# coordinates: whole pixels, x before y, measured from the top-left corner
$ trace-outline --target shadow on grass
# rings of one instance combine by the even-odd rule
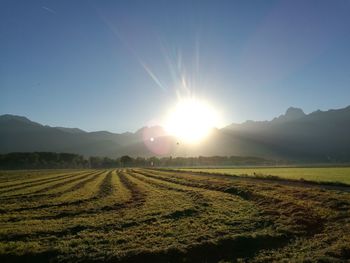
[[[47,262],[55,262],[55,258],[57,257],[58,253],[55,251],[51,251],[49,252],[45,252],[33,254],[15,255],[11,255],[7,254],[0,255],[0,262],[7,263],[29,263],[36,262],[40,263]]]
[[[216,262],[223,260],[235,261],[240,258],[247,259],[252,258],[260,251],[264,249],[276,249],[284,246],[288,244],[291,238],[286,235],[273,236],[271,235],[256,235],[254,236],[241,236],[226,238],[215,241],[208,241],[192,245],[185,248],[170,248],[166,250],[142,251],[127,255],[121,258],[107,258],[104,260],[95,261],[88,258],[84,259],[79,257],[79,262],[122,262],[126,263],[147,262]],[[0,255],[0,261],[3,262],[56,262],[58,253],[55,251],[37,254],[15,255]],[[75,262],[73,258],[70,262]]]
[[[240,258],[248,259],[253,257],[260,251],[264,249],[276,249],[284,246],[289,243],[290,239],[287,235],[274,236],[268,235],[258,235],[254,236],[241,236],[221,239],[216,241],[209,241],[197,244],[195,244],[184,249],[176,248],[171,248],[165,251],[146,251],[131,255],[129,255],[124,258],[117,260],[111,260],[111,262],[125,262],[129,263],[140,262],[216,262],[223,260],[235,261]]]

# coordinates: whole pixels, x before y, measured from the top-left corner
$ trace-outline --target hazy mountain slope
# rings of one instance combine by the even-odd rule
[[[210,137],[205,141],[197,145],[187,145],[173,137],[167,136],[162,127],[144,127],[134,133],[129,132],[118,134],[105,131],[91,132],[86,132],[77,128],[49,127],[31,121],[25,117],[10,115],[0,115],[0,153],[19,151],[45,151],[68,152],[83,154],[87,156],[94,155],[115,157],[126,154],[136,156],[170,155],[175,156],[198,156],[225,155],[258,156],[268,158],[281,158],[318,161],[334,160],[339,161],[350,161],[350,106],[343,109],[324,111],[317,111],[306,115],[301,109],[289,108],[286,113],[270,121],[250,121],[240,124],[233,124],[222,129],[213,129]]]
[[[288,109],[286,114],[269,122],[255,122],[249,121],[239,125],[233,124],[224,129],[231,132],[232,136],[243,136],[254,141],[258,144],[266,143],[280,155],[286,157],[294,158],[340,159],[350,159],[350,106],[344,109],[324,111],[317,111],[307,115],[303,114],[300,109]]]
[[[102,154],[109,148],[114,148],[118,147],[118,143],[105,137],[96,138],[96,135],[88,136],[89,133],[83,132],[72,131],[72,129],[55,128],[38,124],[22,117],[8,115],[0,116],[0,152],[3,153],[18,151],[44,151],[67,152],[86,154]],[[104,143],[105,147],[101,147]]]
[[[78,128],[73,128],[57,127],[53,127],[56,129],[66,132],[77,134],[82,134],[87,132]]]

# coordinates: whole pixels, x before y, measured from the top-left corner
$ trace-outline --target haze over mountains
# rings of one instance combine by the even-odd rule
[[[350,161],[350,106],[342,109],[323,111],[318,111],[308,114],[297,108],[289,108],[286,113],[269,121],[250,121],[240,124],[233,124],[221,129],[213,129],[211,135],[204,141],[197,145],[187,145],[173,137],[167,135],[161,127],[145,127],[134,133],[129,132],[118,134],[105,131],[87,132],[77,128],[51,127],[34,122],[24,117],[12,115],[0,115],[0,153],[19,152],[45,151],[79,153],[88,156],[101,156],[118,157],[125,154],[144,157],[155,156],[182,156],[186,157],[202,155],[202,156],[223,155],[255,156],[267,158],[306,161]]]

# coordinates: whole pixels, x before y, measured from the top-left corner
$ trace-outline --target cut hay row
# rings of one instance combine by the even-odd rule
[[[96,198],[102,198],[107,196],[111,194],[112,194],[113,190],[112,180],[113,172],[110,171],[106,176],[100,185],[97,193]]]
[[[145,170],[143,172],[149,175],[155,174],[167,180],[178,180],[185,184],[188,183],[198,183],[204,185],[210,185],[208,187],[221,188],[229,192],[237,192],[244,197],[249,198],[249,195],[255,194],[256,196],[259,192],[261,199],[268,197],[278,199],[276,202],[282,201],[286,199],[300,203],[306,202],[309,207],[318,207],[322,201],[322,208],[328,210],[323,212],[331,213],[335,209],[350,209],[350,203],[347,201],[340,201],[336,199],[345,199],[350,195],[346,192],[328,191],[323,186],[307,185],[299,186],[300,182],[292,182],[276,180],[263,180],[251,178],[244,179],[236,178],[232,179],[231,176],[222,175],[214,176],[207,174],[202,174],[187,172],[172,172]],[[226,190],[224,186],[228,184],[228,188]],[[281,190],[283,190],[283,194],[281,194]],[[256,199],[260,199],[258,195]],[[230,185],[235,187],[233,189]],[[332,195],[338,196],[336,198]]]
[[[17,191],[25,189],[30,188],[37,186],[45,185],[48,183],[59,181],[66,178],[70,178],[74,175],[86,174],[84,173],[86,172],[79,172],[81,173],[71,174],[65,174],[57,176],[55,176],[47,178],[40,179],[33,181],[24,182],[9,186],[4,186],[5,190],[1,190],[0,193],[0,195],[10,192],[17,192]]]
[[[60,188],[79,181],[86,178],[87,176],[91,176],[93,173],[89,172],[91,173],[85,173],[82,175],[76,176],[76,175],[69,179],[70,180],[65,180],[57,183],[55,184],[51,184],[44,188],[43,188],[31,193],[31,194],[46,193],[56,192],[60,193],[61,191],[61,189]],[[74,188],[70,188],[68,189],[73,189]],[[72,187],[74,187],[73,185]],[[70,191],[72,190],[68,190]]]
[[[65,234],[70,235],[75,231],[76,234],[78,230],[81,231],[87,228],[90,229],[97,229],[97,227],[92,227],[89,220],[86,227],[81,224],[84,219],[80,220],[79,218],[73,220],[79,221],[79,229],[74,225],[63,229],[59,229],[55,230],[55,221],[60,222],[64,218],[72,218],[72,216],[80,215],[84,215],[84,216],[92,214],[92,215],[96,214],[100,217],[103,216],[102,211],[113,211],[117,210],[121,208],[128,208],[135,207],[143,203],[143,196],[140,192],[135,184],[129,181],[129,179],[125,178],[122,175],[123,179],[121,181],[125,184],[127,189],[131,192],[131,199],[125,201],[125,195],[120,202],[116,204],[114,198],[111,198],[114,202],[110,205],[99,207],[95,204],[90,209],[84,209],[80,211],[73,207],[66,207],[71,209],[65,213],[65,216],[57,216],[48,221],[47,227],[43,231],[43,226],[34,224],[31,225],[31,229],[23,229],[22,233],[18,233],[10,236],[10,240],[24,240],[30,237],[37,236],[37,237],[64,236]],[[108,185],[111,178],[110,176],[106,176],[103,181],[101,185],[105,186]],[[103,191],[103,198],[100,193],[93,199],[97,201],[106,198],[105,191]],[[107,221],[99,221],[100,224],[102,224],[100,228],[105,228]],[[108,172],[108,175],[113,175],[118,178],[115,173]],[[112,181],[120,186],[122,186],[117,181],[113,179]],[[22,222],[18,222],[19,225],[24,223]],[[54,226],[50,226],[53,222]],[[113,225],[110,227],[114,227],[114,223]],[[2,237],[5,235],[0,235]],[[6,235],[8,235],[6,231]],[[4,238],[1,240],[5,240]]]
[[[11,209],[0,214],[0,261],[65,262],[252,262],[288,261],[295,262],[319,262],[323,260],[327,262],[346,262],[350,256],[350,239],[348,235],[350,228],[350,193],[322,189],[302,187],[258,180],[244,180],[222,177],[180,172],[139,169],[122,169],[88,172],[88,176],[39,194],[37,199],[29,199],[25,205],[20,198]]]
[[[42,217],[41,220],[54,219],[66,217],[70,218],[80,216],[85,216],[90,214],[101,213],[107,210],[112,210],[128,200],[129,196],[126,192],[123,186],[120,182],[118,177],[114,171],[109,171],[104,173],[102,177],[99,178],[99,180],[94,182],[94,186],[90,188],[85,188],[85,192],[89,191],[90,193],[89,198],[81,198],[75,201],[70,201],[68,197],[66,202],[59,204],[59,208],[63,208],[64,209],[57,210],[55,215],[51,216]]]
[[[48,205],[48,209],[51,204],[60,203],[64,202],[68,200],[71,202],[76,200],[67,197],[77,191],[72,192],[71,189],[81,182],[88,182],[95,179],[99,179],[98,174],[103,174],[103,172],[94,172],[85,176],[87,177],[81,178],[78,182],[74,182],[61,187],[60,191],[52,190],[52,192],[30,195],[23,195],[16,197],[11,197],[7,199],[2,211],[3,213],[8,210],[14,210],[19,209],[20,212],[23,208],[27,208],[39,206],[44,205]],[[24,213],[17,213],[17,216],[19,217]],[[87,190],[82,187],[82,190]],[[89,190],[87,194],[89,196]],[[33,214],[27,214],[30,215],[35,215]]]
[[[100,171],[91,178],[89,180],[78,182],[75,186],[71,187],[71,191],[67,192],[68,191],[65,192],[57,198],[56,197],[55,202],[76,202],[76,201],[81,203],[82,202],[89,201],[95,198],[100,188],[100,186],[105,179],[109,172],[104,170],[105,171]]]
[[[64,197],[66,201],[61,202],[57,202],[30,207],[27,209],[16,209],[20,211],[24,211],[25,214],[17,214],[16,216],[27,220],[31,220],[35,219],[40,220],[48,220],[84,216],[109,211],[113,211],[132,206],[133,202],[138,200],[139,193],[133,188],[134,198],[129,193],[128,187],[130,187],[128,183],[126,187],[124,187],[115,171],[111,171],[107,172],[104,172],[103,176],[99,176],[99,180],[92,181],[95,185],[85,189],[85,192],[90,192],[90,196],[88,198],[84,198],[84,188],[80,194],[75,191],[69,196]],[[8,220],[14,220],[14,214],[8,214]],[[37,210],[29,214],[25,212],[28,210]],[[74,200],[75,193],[78,198]],[[66,191],[70,190],[74,187],[66,190]]]
[[[119,172],[118,174],[121,182],[124,187],[130,192],[131,196],[129,203],[136,207],[143,204],[145,201],[146,195],[138,186],[138,185],[131,181],[123,172]]]
[[[22,198],[25,199],[35,198],[40,197],[46,194],[51,194],[56,193],[61,191],[61,188],[64,188],[71,184],[73,184],[78,181],[84,179],[89,176],[97,172],[85,172],[81,174],[68,175],[63,178],[59,178],[52,181],[41,183],[38,185],[33,186],[29,188],[24,189],[7,193],[0,198],[3,200],[9,200],[13,199],[18,200]]]
[[[218,191],[230,193],[234,193],[244,199],[253,198],[249,196],[254,194],[245,190],[247,189],[240,188],[235,185],[235,186],[229,182],[221,181],[216,180],[212,179],[210,181],[206,180],[201,180],[202,178],[193,177],[193,178],[182,174],[178,175],[174,174],[170,174],[159,173],[156,171],[150,171],[134,170],[138,173],[151,178],[161,180],[167,182],[184,186],[193,187],[208,190]]]
[[[350,201],[349,194],[325,191],[321,189],[296,188],[283,185],[278,185],[278,182],[273,186],[259,182],[259,184],[247,183],[246,181],[239,183],[236,182],[234,187],[227,188],[217,183],[217,179],[205,178],[201,176],[190,174],[165,173],[163,172],[159,173],[155,172],[143,171],[146,175],[178,184],[220,191],[229,192],[236,194],[253,201],[262,211],[262,215],[269,217],[276,224],[282,226],[286,234],[295,238],[297,236],[307,236],[306,242],[312,243],[313,238],[317,235],[321,235],[321,233],[327,233],[329,226],[333,224],[334,220],[339,217],[339,212],[349,211],[345,217],[349,216]],[[338,225],[333,228],[340,230]],[[315,206],[309,204],[313,202]],[[343,209],[347,207],[347,211]],[[337,196],[336,200],[333,198]]]
[[[170,182],[181,185],[222,192],[236,195],[244,199],[255,203],[259,208],[264,216],[268,217],[273,221],[279,223],[283,227],[285,232],[290,232],[289,235],[295,236],[297,232],[300,234],[308,235],[318,233],[323,229],[325,218],[310,207],[305,207],[297,202],[294,202],[290,200],[278,199],[274,196],[265,196],[247,189],[243,189],[242,187],[230,186],[219,184],[215,183],[215,181],[211,181],[210,184],[204,184],[203,181],[199,182],[196,177],[191,178],[183,176],[180,181],[181,176],[174,178],[170,176],[157,175],[147,172],[143,172],[144,175],[153,178]],[[283,225],[287,218],[288,220],[288,226],[284,227]],[[274,207],[270,205],[274,203]]]
[[[153,186],[162,190],[179,192],[184,194],[196,204],[196,207],[207,206],[207,201],[202,192],[192,188],[180,186],[165,181],[152,178],[143,175],[143,174],[133,171],[129,171],[128,175]]]
[[[17,212],[31,210],[40,210],[54,207],[58,207],[71,205],[75,203],[81,203],[81,201],[88,199],[94,194],[94,190],[99,182],[99,178],[103,176],[104,172],[98,172],[90,175],[85,178],[72,186],[58,193],[50,195],[50,198],[45,198],[45,201],[39,200],[47,196],[37,196],[37,201],[32,200],[29,202],[25,202],[19,206],[15,204],[7,207],[13,207],[8,209],[3,209],[8,213],[13,212]]]
[[[76,172],[55,173],[47,174],[43,174],[38,178],[32,178],[25,180],[24,179],[20,180],[13,181],[11,180],[4,183],[0,183],[0,189],[4,189],[4,188],[8,189],[14,187],[29,185],[41,182],[49,181],[57,178],[61,178],[67,176],[67,175],[71,176],[74,174],[81,174],[86,172],[84,171],[74,171]]]
[[[64,174],[69,174],[80,173],[85,171],[87,170],[78,170],[74,169],[74,170],[69,169],[57,170],[48,169],[46,170],[0,170],[0,184],[3,185],[17,183],[34,180],[36,179],[47,178],[51,176],[55,177]]]
[[[109,244],[113,244],[114,249],[113,254],[104,255],[112,262],[123,262],[129,258],[139,260],[143,257],[148,258],[148,255],[154,262],[162,262],[165,258],[161,255],[168,255],[166,251],[173,251],[174,255],[179,254],[173,260],[179,261],[179,257],[186,257],[185,251],[191,251],[190,247],[195,246],[200,250],[205,250],[205,239],[201,240],[201,236],[206,236],[210,241],[216,251],[220,251],[221,245],[213,245],[220,240],[236,240],[231,243],[243,240],[240,246],[243,246],[243,242],[249,240],[254,240],[254,237],[250,237],[248,228],[253,229],[254,225],[250,218],[254,218],[254,213],[250,216],[246,214],[255,210],[252,206],[244,207],[248,204],[235,199],[227,199],[233,206],[235,200],[240,204],[234,208],[231,218],[228,218],[226,213],[222,213],[225,206],[220,210],[219,206],[213,211],[208,210],[207,213],[199,214],[193,209],[193,202],[183,191],[169,191],[165,188],[152,185],[145,181],[141,181],[135,178],[136,177],[127,173],[124,176],[140,187],[147,195],[145,204],[141,208],[128,210],[128,214],[123,215],[123,223],[122,228],[119,228],[117,223],[114,227],[108,225],[98,230],[99,237]],[[248,236],[236,239],[232,236],[223,237],[223,233],[229,233],[236,230],[236,235],[243,232],[248,232]],[[96,234],[84,231],[84,238],[98,247],[98,243],[94,238]],[[280,236],[276,235],[273,236],[261,233],[257,238],[267,237],[271,240],[281,241]],[[223,200],[222,196],[227,194],[215,193],[220,195],[210,197],[212,201]],[[175,235],[181,244],[175,247],[171,235]],[[88,252],[84,251],[79,252],[75,250],[68,257],[74,254],[79,256]],[[236,221],[241,223],[235,225],[232,223]],[[239,230],[239,225],[246,229]],[[265,247],[270,247],[272,244],[266,244]],[[157,251],[152,250],[153,247],[157,247]],[[212,225],[207,223],[212,221]],[[226,255],[222,251],[221,255]],[[211,205],[207,206],[209,210]],[[167,261],[171,260],[171,256]]]
[[[197,213],[196,209],[202,205],[207,206],[206,200],[204,198],[201,193],[187,189],[181,189],[177,187],[173,187],[170,185],[154,181],[129,171],[124,174],[132,182],[137,184],[147,196],[145,204],[139,212],[142,212],[146,214],[142,217],[141,223],[154,222],[158,219],[177,219],[187,214]],[[136,222],[133,222],[132,225],[140,225]],[[174,214],[174,218],[170,216]]]

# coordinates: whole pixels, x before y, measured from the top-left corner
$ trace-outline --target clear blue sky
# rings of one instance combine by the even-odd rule
[[[179,90],[179,76],[185,76],[191,92],[220,106],[227,123],[244,121],[248,119],[259,120],[270,119],[282,113],[290,106],[302,107],[306,113],[319,109],[341,108],[350,104],[350,1],[333,0],[268,1],[200,1],[100,1],[0,0],[0,114],[8,113],[26,116],[35,121],[54,126],[79,127],[88,130],[133,131],[159,117],[176,99],[176,94]]]

